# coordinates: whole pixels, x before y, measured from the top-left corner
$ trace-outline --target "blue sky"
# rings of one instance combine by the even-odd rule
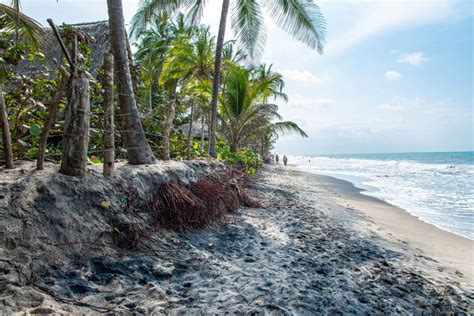
[[[472,55],[473,0],[433,0],[415,1],[411,0],[345,1],[324,0],[318,2],[327,20],[327,42],[325,55],[320,56],[278,29],[271,21],[267,21],[268,38],[263,62],[274,64],[274,69],[284,74],[287,84],[286,91],[291,100],[286,104],[280,103],[280,110],[285,118],[296,122],[306,130],[310,137],[305,139],[294,136],[283,137],[277,142],[276,151],[280,153],[293,154],[427,151],[473,150],[472,77],[473,70]],[[23,10],[44,24],[46,18],[51,17],[58,23],[64,22],[71,23],[107,19],[107,12],[104,0],[43,0],[23,0]],[[211,31],[216,34],[221,1],[210,0],[203,22],[211,24]],[[127,21],[135,11],[137,0],[123,0]],[[226,38],[232,38],[232,32],[228,30]]]

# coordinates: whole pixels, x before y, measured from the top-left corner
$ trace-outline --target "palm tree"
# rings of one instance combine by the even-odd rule
[[[126,37],[123,14],[122,0],[107,0],[109,17],[110,38],[112,49],[115,59],[115,66],[118,82],[119,101],[121,112],[124,140],[125,145],[127,149],[128,160],[130,164],[137,164],[135,165],[155,163],[156,159],[148,143],[142,126],[140,120],[133,88],[129,65]]]
[[[199,81],[206,80],[211,76],[212,70],[212,59],[214,51],[214,39],[210,36],[208,28],[200,28],[196,29],[183,29],[187,32],[178,32],[167,55],[168,56],[163,66],[163,73],[161,78],[163,83],[170,82],[180,83],[181,94],[183,95],[189,90],[188,87],[194,85]],[[170,155],[169,150],[169,138],[174,117],[177,98],[175,98],[177,85],[174,85],[173,98],[170,102],[168,115],[163,130],[163,151],[164,159],[169,159]],[[194,101],[191,99],[192,111],[191,120],[194,115]]]
[[[39,49],[41,45],[45,44],[47,38],[47,34],[42,27],[40,23],[28,16],[20,12],[20,0],[12,0],[9,6],[0,2],[0,30],[9,33],[14,33],[17,40],[20,38],[26,39],[31,48],[35,49]]]
[[[170,17],[165,13],[155,17],[151,27],[141,31],[140,34],[135,34],[140,40],[137,45],[137,51],[134,57],[141,66],[142,77],[145,85],[148,90],[148,99],[150,113],[153,109],[153,87],[155,87],[160,80],[163,65],[167,56],[171,43],[175,36],[173,26],[170,22]]]
[[[248,144],[251,138],[258,139],[260,135],[270,134],[273,136],[283,132],[291,132],[299,134],[304,137],[307,137],[304,131],[299,128],[297,124],[289,121],[279,122],[272,122],[275,120],[282,120],[282,118],[278,113],[278,106],[267,102],[269,98],[286,98],[280,88],[282,82],[275,86],[275,81],[269,78],[281,78],[281,74],[270,72],[267,73],[268,76],[254,76],[255,71],[249,70],[234,64],[231,68],[226,78],[226,86],[220,99],[220,112],[224,124],[223,129],[223,133],[230,145],[231,151],[234,151],[244,143]]]
[[[319,54],[323,53],[325,38],[325,20],[318,6],[311,0],[237,0],[233,8],[231,23],[232,27],[237,36],[238,41],[249,53],[250,58],[257,58],[261,55],[266,37],[261,7],[265,7],[278,26],[298,40],[306,44],[311,48],[317,50]],[[188,17],[189,23],[198,23],[207,0],[143,0],[131,27],[135,30],[145,26],[157,12],[164,10],[172,11],[182,6],[189,8]],[[211,103],[212,114],[211,121],[211,135],[209,155],[216,158],[216,139],[217,107],[220,84],[221,59],[230,0],[223,0],[218,34],[217,38],[213,82],[213,95]]]
[[[20,12],[20,4],[19,0],[12,0],[10,5],[0,3],[0,32],[11,33],[15,35],[16,44],[21,37],[26,40],[31,50],[35,50],[39,49],[41,45],[45,43],[47,38],[46,33],[38,22]],[[2,128],[3,150],[7,169],[11,169],[14,167],[13,162],[13,156],[11,136],[6,106],[3,94],[3,81],[5,78],[0,77],[0,121]]]

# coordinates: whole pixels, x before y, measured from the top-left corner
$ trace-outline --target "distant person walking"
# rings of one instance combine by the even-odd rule
[[[283,157],[283,162],[285,166],[287,166],[287,162],[288,160],[285,154]]]
[[[277,165],[279,162],[279,158],[278,154],[276,154],[275,158]]]

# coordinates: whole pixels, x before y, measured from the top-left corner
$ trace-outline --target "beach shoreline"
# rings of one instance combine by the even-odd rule
[[[470,239],[448,231],[420,219],[408,211],[381,199],[363,193],[366,189],[357,187],[357,185],[345,179],[303,171],[295,165],[289,165],[292,171],[304,174],[309,179],[313,178],[317,183],[334,183],[335,196],[333,196],[334,200],[350,212],[355,212],[362,216],[362,222],[358,222],[358,228],[364,233],[375,232],[390,242],[397,241],[404,251],[409,251],[405,245],[420,250],[427,256],[441,263],[440,269],[448,269],[452,272],[467,276],[467,284],[473,285],[474,275],[474,241]]]
[[[35,171],[32,163],[26,163],[20,168],[1,174],[3,198],[1,228],[8,232],[0,237],[0,312],[7,314],[25,312],[33,313],[82,314],[101,312],[124,314],[275,314],[279,315],[352,314],[471,314],[474,299],[471,274],[464,270],[459,252],[445,259],[437,248],[430,249],[430,241],[403,234],[388,224],[399,223],[421,226],[423,222],[407,217],[403,211],[384,202],[364,195],[350,183],[335,178],[302,172],[291,167],[264,166],[245,190],[262,205],[227,212],[224,222],[203,229],[180,233],[149,225],[147,209],[125,211],[112,207],[123,198],[113,189],[112,182],[133,184],[145,194],[151,187],[172,179],[191,181],[197,173],[218,174],[226,167],[218,162],[165,163],[140,167],[124,165],[117,169],[115,179],[105,179],[100,174],[100,166],[92,166],[82,180],[57,174],[58,165],[48,164],[44,171]],[[107,221],[112,214],[123,222],[147,228],[147,235],[139,239],[142,246],[136,249],[118,248],[109,232],[115,228]],[[440,243],[439,238],[447,238],[459,251],[473,244],[435,229],[431,225],[426,227],[427,234]],[[380,214],[393,214],[404,219],[392,222],[392,217],[379,218]],[[105,209],[100,201],[107,197],[113,201]]]

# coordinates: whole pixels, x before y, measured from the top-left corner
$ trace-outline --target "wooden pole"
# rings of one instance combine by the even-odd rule
[[[191,155],[190,152],[192,144],[193,136],[193,128],[194,110],[194,99],[191,99],[191,115],[190,119],[188,135],[187,144],[187,159],[189,160],[191,159]]]
[[[47,19],[47,21],[50,25],[54,34],[58,41],[62,50],[62,51],[66,58],[71,68],[71,72],[72,74],[75,70],[76,65],[75,64],[71,58],[67,49],[61,37],[57,28],[52,19]]]
[[[205,127],[205,117],[203,114],[201,122],[201,137],[200,146],[200,150],[203,150],[204,146],[204,141],[205,135],[204,131]]]
[[[44,170],[44,157],[46,149],[47,144],[47,140],[49,136],[50,131],[56,119],[59,108],[60,103],[63,97],[64,97],[65,89],[70,77],[69,73],[61,65],[60,69],[61,77],[58,84],[57,90],[49,106],[47,119],[43,127],[41,135],[40,140],[38,151],[37,166],[37,170]]]
[[[89,140],[89,117],[90,107],[89,80],[82,74],[77,77],[74,75],[71,81],[71,89],[67,107],[66,108],[63,141],[63,148],[60,172],[67,175],[74,176],[83,176],[86,174],[87,156],[87,152]]]
[[[2,126],[2,133],[4,152],[6,167],[6,169],[14,169],[13,160],[13,155],[11,139],[10,131],[5,101],[3,95],[3,91],[0,85],[0,122]]]
[[[114,81],[114,59],[112,53],[106,53],[104,59],[104,67],[105,71],[104,86],[104,110],[105,114],[104,135],[104,145],[105,151],[104,155],[103,172],[104,176],[111,176],[114,171],[115,148],[114,141],[114,97],[113,93]]]

